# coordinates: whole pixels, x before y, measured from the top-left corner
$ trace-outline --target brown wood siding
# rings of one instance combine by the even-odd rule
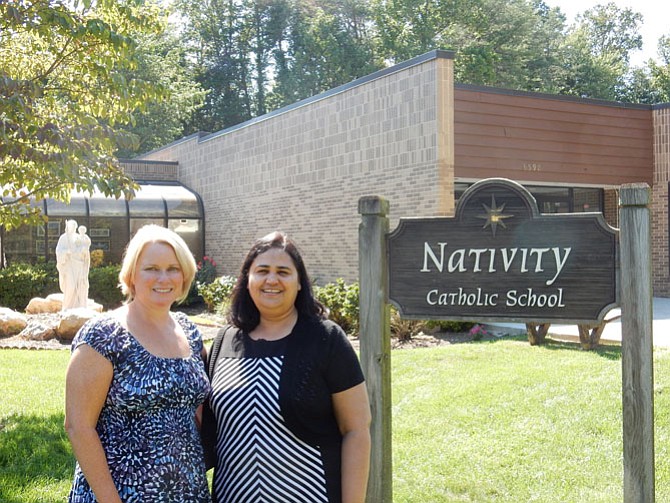
[[[636,182],[653,183],[653,132],[651,107],[628,107],[615,103],[596,103],[574,99],[554,99],[544,95],[518,94],[456,87],[454,103],[455,176],[459,178],[476,179],[502,177],[529,182],[549,182],[569,184],[617,185]]]

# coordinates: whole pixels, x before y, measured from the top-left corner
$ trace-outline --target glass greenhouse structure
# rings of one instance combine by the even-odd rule
[[[55,249],[59,236],[65,231],[65,220],[75,219],[79,225],[86,225],[91,242],[91,250],[102,250],[105,263],[120,263],[126,246],[132,235],[143,225],[156,224],[172,229],[185,240],[197,261],[201,259],[204,253],[204,211],[202,201],[199,195],[178,182],[152,181],[148,182],[136,181],[141,186],[132,200],[110,198],[100,194],[73,193],[69,204],[49,199],[34,202],[48,219],[42,226],[23,226],[8,232],[0,228],[0,252],[4,252],[8,264],[19,262],[33,262],[39,259],[55,262]]]

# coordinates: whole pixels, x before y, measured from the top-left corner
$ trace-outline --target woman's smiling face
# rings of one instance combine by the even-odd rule
[[[284,250],[277,248],[272,248],[257,256],[250,266],[248,280],[248,288],[250,295],[262,317],[275,316],[283,316],[295,309],[295,301],[300,289],[300,279],[292,259]]]
[[[166,243],[154,242],[146,245],[139,256],[134,273],[134,299],[143,303],[171,306],[183,291],[184,283],[184,277],[181,266],[172,247]]]

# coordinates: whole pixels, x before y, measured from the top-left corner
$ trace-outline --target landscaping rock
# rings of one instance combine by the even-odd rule
[[[86,309],[94,311],[98,313],[102,313],[104,309],[102,305],[97,303],[91,299],[89,297]]]
[[[12,310],[8,308],[0,307],[0,337],[6,337],[15,335],[22,331],[27,325],[28,320],[25,315]]]
[[[56,334],[58,337],[67,341],[71,341],[74,337],[79,329],[89,320],[99,315],[99,312],[88,308],[73,308],[62,312],[56,330]]]
[[[50,324],[35,320],[28,320],[28,326],[19,332],[19,337],[32,341],[47,341],[56,337],[56,324]]]
[[[63,293],[55,293],[47,296],[46,299],[38,297],[31,299],[26,309],[26,313],[30,314],[51,313],[59,313],[62,309]],[[93,310],[99,313],[103,312],[103,306],[97,303],[92,299],[88,298],[87,301],[87,305],[85,309]]]
[[[31,299],[26,308],[26,313],[30,314],[51,313],[56,313],[60,311],[62,307],[62,302],[63,294],[50,294],[46,298],[36,297]]]

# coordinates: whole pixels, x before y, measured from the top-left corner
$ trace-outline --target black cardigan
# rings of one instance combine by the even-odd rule
[[[341,435],[333,412],[331,394],[343,391],[364,381],[363,374],[353,349],[347,344],[347,351],[351,351],[353,367],[342,372],[346,375],[341,389],[329,389],[321,377],[328,365],[341,365],[349,362],[333,362],[331,356],[337,344],[341,344],[346,335],[338,325],[328,320],[308,319],[300,317],[287,341],[286,352],[282,366],[279,389],[279,403],[282,414],[287,426],[297,437],[314,446],[329,444],[341,444]],[[203,417],[202,436],[208,470],[216,464],[216,428],[214,415],[206,401]],[[230,345],[240,343],[242,336],[241,330],[228,326],[220,330],[213,342],[207,361],[208,376],[212,379],[217,359],[223,344]]]

